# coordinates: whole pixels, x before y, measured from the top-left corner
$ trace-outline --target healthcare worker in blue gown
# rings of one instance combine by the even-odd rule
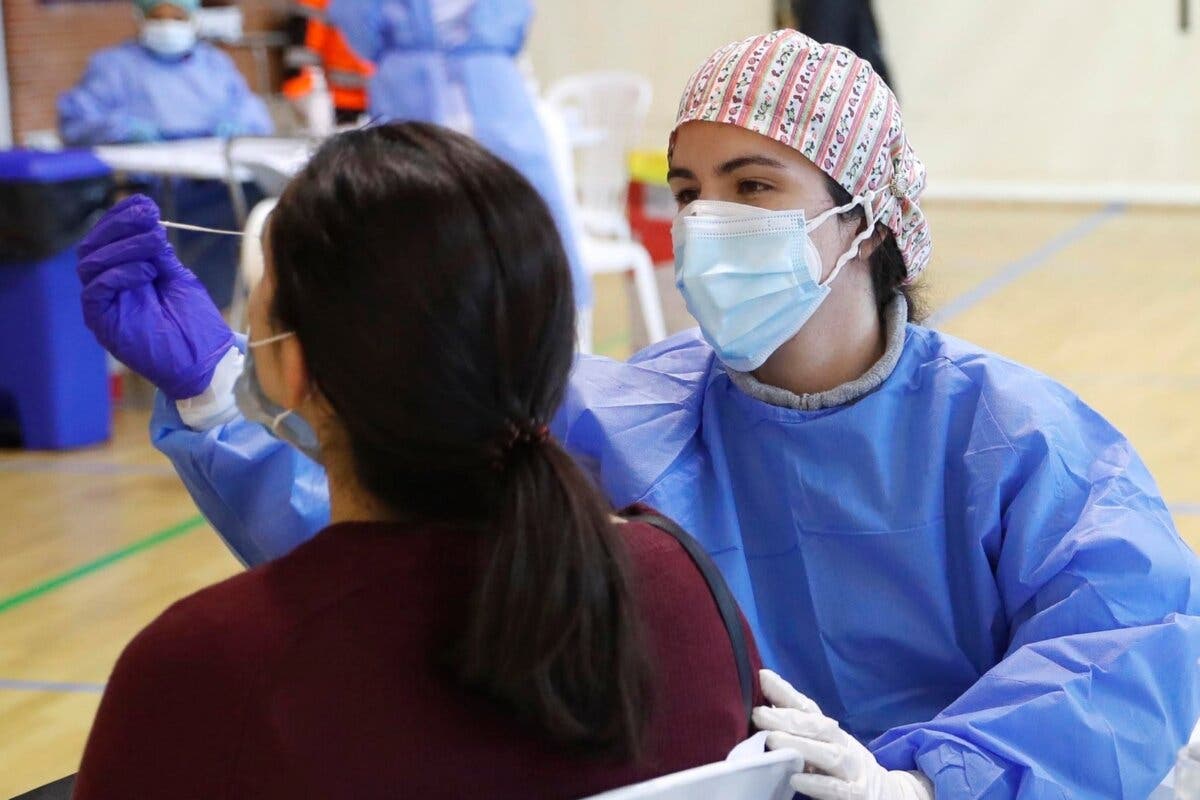
[[[203,137],[270,134],[273,129],[265,104],[251,92],[230,58],[215,46],[197,39],[194,16],[199,0],[134,0],[139,28],[137,39],[95,53],[79,83],[58,98],[60,136],[67,145],[80,146],[145,142]],[[231,298],[238,251],[234,240],[181,232],[178,236],[181,257],[197,272],[219,306],[226,306]],[[179,220],[220,230],[237,226],[226,184],[220,182],[179,180],[173,194]]]
[[[779,31],[722,48],[698,70],[685,91],[671,148],[669,180],[682,210],[675,225],[677,281],[700,327],[645,350],[626,363],[581,356],[554,430],[620,506],[642,500],[679,520],[711,552],[740,601],[770,668],[762,687],[775,706],[754,712],[771,746],[799,749],[812,772],[793,776],[795,788],[818,800],[917,800],[961,798],[1145,798],[1164,775],[1200,712],[1200,563],[1179,536],[1153,479],[1126,438],[1067,389],[1030,369],[918,324],[914,279],[930,260],[931,234],[918,202],[926,180],[890,91],[852,52]],[[150,427],[154,444],[170,457],[199,507],[237,555],[254,565],[288,551],[327,523],[328,495],[318,453],[303,418],[282,408],[256,409],[248,421],[234,400],[243,350],[170,252],[160,254],[155,291],[125,288],[145,283],[146,262],[133,258],[118,214],[82,263],[85,315],[104,345],[163,389]]]
[[[327,13],[357,54],[377,66],[368,86],[369,115],[383,120],[416,120],[437,123],[469,135],[519,170],[544,198],[555,220],[572,268],[576,305],[580,308],[592,307],[592,288],[582,263],[571,216],[528,87],[515,60],[523,47],[533,14],[531,0],[331,0]]]

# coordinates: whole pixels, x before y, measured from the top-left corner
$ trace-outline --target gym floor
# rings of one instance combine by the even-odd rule
[[[1200,208],[927,203],[935,237],[935,258],[926,280],[933,313],[930,324],[1034,367],[1067,384],[1131,438],[1156,477],[1185,540],[1200,549],[1200,257]],[[104,683],[124,644],[172,601],[241,569],[197,512],[165,459],[151,448],[146,434],[148,409],[130,403],[116,411],[113,440],[105,446],[63,454],[0,451],[0,508],[4,509],[0,570],[0,797],[8,797],[75,771]],[[597,284],[596,349],[609,356],[628,357],[637,336],[624,279],[612,276]],[[684,326],[677,296],[665,295],[669,319]],[[670,288],[669,269],[663,269],[661,284]]]

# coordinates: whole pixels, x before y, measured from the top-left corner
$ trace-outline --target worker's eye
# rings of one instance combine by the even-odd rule
[[[680,209],[699,198],[699,194],[696,189],[688,188],[675,193],[675,201]]]
[[[769,191],[773,190],[773,186],[758,180],[747,179],[739,182],[738,187],[739,194],[745,196],[754,196]]]

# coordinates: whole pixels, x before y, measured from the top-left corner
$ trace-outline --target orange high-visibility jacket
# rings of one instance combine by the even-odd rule
[[[324,14],[328,0],[295,0],[298,12],[307,18],[305,47],[318,57],[337,110],[363,112],[367,107],[367,81],[374,71],[373,65],[360,57],[351,49],[340,31],[329,23]],[[288,99],[297,100],[312,91],[313,77],[312,70],[306,67],[295,77],[283,83],[283,93]]]

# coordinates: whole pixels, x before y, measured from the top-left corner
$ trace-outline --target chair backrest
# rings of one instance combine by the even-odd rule
[[[261,244],[261,239],[267,218],[278,202],[278,197],[271,197],[258,202],[248,216],[241,243],[241,272],[247,293],[261,280],[264,269],[264,256]]]
[[[627,158],[630,151],[635,147],[643,129],[652,97],[652,87],[647,79],[634,73],[615,71],[599,71],[570,76],[555,83],[547,92],[546,99],[560,113],[572,135],[579,201],[585,213],[617,214],[622,219],[625,214],[625,199],[629,178]]]
[[[265,268],[261,239],[267,218],[278,202],[278,197],[269,197],[257,203],[248,215],[241,239],[240,260],[230,314],[230,323],[232,328],[240,332],[247,332],[247,302],[249,294],[261,279]]]
[[[579,212],[573,161],[573,150],[569,131],[560,109],[545,99],[539,99],[534,106],[544,135],[548,153],[557,183],[564,200],[565,209],[569,224],[577,236],[581,235],[578,216]]]
[[[584,800],[790,800],[794,794],[788,780],[796,770],[796,754],[789,751],[773,751],[741,759],[715,763],[664,776],[634,785],[592,796]]]

